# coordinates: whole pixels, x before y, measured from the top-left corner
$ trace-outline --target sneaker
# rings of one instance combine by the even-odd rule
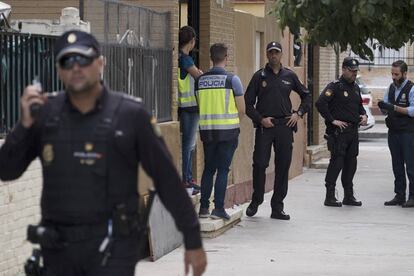
[[[219,219],[230,220],[230,216],[228,215],[224,209],[214,209],[211,214],[210,217],[210,218],[215,219]]]
[[[209,209],[207,208],[201,208],[200,206],[199,214],[199,218],[208,218],[210,215]]]
[[[199,190],[200,192],[201,188],[196,182],[193,178],[192,180],[188,182],[190,186],[194,188],[195,190]]]
[[[187,183],[189,182],[184,182],[184,187],[186,188],[187,192],[189,195],[190,196],[195,195],[201,192],[199,191],[201,190],[197,190],[192,187],[191,184]]]
[[[246,210],[246,214],[248,217],[252,217],[253,216],[257,213],[258,209],[258,208],[257,204],[256,204],[252,202],[251,202],[247,208]]]

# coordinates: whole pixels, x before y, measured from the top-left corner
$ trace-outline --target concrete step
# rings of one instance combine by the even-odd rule
[[[319,160],[312,163],[310,167],[316,169],[327,169],[329,164],[329,158],[323,158]]]
[[[374,139],[387,138],[388,136],[388,134],[387,133],[377,132],[360,132],[359,135],[360,138],[367,139]]]
[[[323,158],[326,158],[330,156],[330,154],[328,150],[326,145],[319,145],[315,146],[309,146],[314,148],[311,149],[311,151],[307,150],[310,155],[310,159],[311,163],[313,163]]]
[[[235,207],[227,209],[226,208],[226,212],[231,216],[230,220],[217,219],[205,218],[200,218],[199,221],[200,221],[201,235],[204,238],[214,238],[222,234],[229,229],[241,221],[241,218],[243,214],[243,208],[240,206],[235,206]]]

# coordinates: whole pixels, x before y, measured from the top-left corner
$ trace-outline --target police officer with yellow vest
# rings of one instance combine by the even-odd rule
[[[362,202],[357,200],[354,195],[353,179],[357,168],[357,156],[359,152],[359,146],[358,129],[360,124],[366,125],[367,121],[367,116],[362,104],[362,100],[359,87],[355,82],[359,65],[359,61],[351,57],[347,57],[343,59],[342,70],[342,75],[339,79],[328,84],[319,97],[316,103],[316,106],[319,112],[325,120],[327,143],[331,156],[325,179],[326,195],[324,205],[332,207],[341,207],[342,205],[361,206]],[[342,203],[336,199],[335,194],[336,179],[342,170],[341,179],[344,190],[344,197]]]
[[[230,219],[224,208],[224,202],[227,185],[227,181],[229,169],[233,156],[238,144],[240,117],[245,113],[245,105],[243,95],[243,88],[240,80],[238,76],[228,73],[224,68],[227,63],[227,48],[224,44],[216,43],[210,47],[210,57],[213,63],[213,67],[207,72],[200,76],[196,83],[196,94],[199,106],[200,122],[200,134],[204,150],[204,161],[205,165],[201,182],[201,196],[199,217],[202,218],[210,217],[214,219]],[[213,186],[213,177],[217,172],[214,188],[214,203],[215,207],[210,216],[209,207],[209,201]]]
[[[194,194],[198,193],[200,188],[193,179],[192,170],[192,157],[196,143],[196,134],[199,120],[198,109],[194,91],[194,79],[198,77],[203,73],[196,67],[192,58],[189,54],[195,46],[196,33],[192,27],[188,26],[183,26],[179,32],[179,44],[178,77],[178,113],[179,117],[182,143],[182,176],[184,184],[188,189],[192,190]]]
[[[272,211],[271,218],[285,220],[289,220],[290,216],[284,213],[284,205],[283,201],[287,194],[288,186],[288,174],[291,162],[292,154],[293,132],[297,126],[297,121],[309,110],[310,102],[310,97],[309,92],[299,80],[295,73],[281,64],[282,50],[282,46],[277,42],[270,42],[266,47],[268,62],[265,67],[254,74],[247,88],[245,96],[246,102],[246,113],[252,120],[256,129],[255,144],[253,158],[253,191],[252,200],[246,211],[246,216],[254,216],[258,210],[258,206],[263,202],[265,188],[266,168],[268,168],[272,145],[274,145],[276,170],[275,169],[274,192],[271,202]],[[301,103],[297,111],[292,110],[292,104],[290,100],[290,95],[292,90],[298,93],[301,99]]]
[[[154,182],[158,195],[173,217],[179,230],[183,233],[186,250],[185,257],[186,271],[190,265],[195,275],[202,275],[206,265],[206,258],[200,236],[198,219],[154,119],[145,109],[140,101],[125,94],[111,91],[100,80],[104,63],[99,44],[93,36],[87,33],[73,30],[65,33],[57,40],[55,47],[58,73],[65,86],[65,91],[46,96],[39,94],[39,87],[27,86],[21,98],[21,118],[0,149],[0,178],[5,181],[19,178],[35,158],[39,157],[42,165],[43,179],[41,202],[41,221],[31,240],[40,243],[46,276],[111,276],[116,275],[133,276],[139,253],[139,230],[145,226],[138,213],[139,201],[137,187],[138,166],[141,165]],[[30,111],[33,105],[42,106],[36,116]]]

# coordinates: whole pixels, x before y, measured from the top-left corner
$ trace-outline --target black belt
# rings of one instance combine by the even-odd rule
[[[274,125],[278,125],[285,124],[291,119],[289,118],[275,118],[271,119],[271,120]]]
[[[103,224],[91,225],[84,225],[62,226],[53,226],[58,233],[63,242],[78,242],[83,240],[87,240],[93,238],[103,237],[107,235],[108,231],[108,223]]]

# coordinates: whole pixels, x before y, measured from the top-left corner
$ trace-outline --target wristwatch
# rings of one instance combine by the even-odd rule
[[[304,114],[303,114],[302,110],[298,110],[296,113],[302,118]]]

